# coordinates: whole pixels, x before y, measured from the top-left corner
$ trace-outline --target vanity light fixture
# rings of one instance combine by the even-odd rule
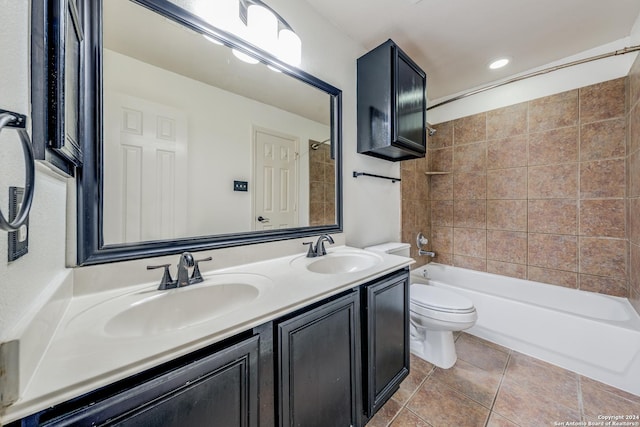
[[[493,61],[489,64],[489,68],[492,69],[498,69],[503,67],[507,65],[510,61],[508,58],[501,58],[494,61]]]
[[[222,29],[226,30],[271,54],[289,65],[299,66],[301,62],[301,39],[293,30],[291,26],[274,10],[260,0],[224,0],[219,2],[221,10],[217,11],[212,10],[215,6],[210,2],[198,2],[207,4],[197,9],[200,15]],[[233,50],[234,55],[245,62],[254,63],[260,62],[243,53]]]
[[[260,0],[239,0],[239,15],[240,19],[244,25],[244,34],[237,34],[258,47],[272,54],[286,63],[295,66],[300,65],[301,59],[301,40],[288,23],[275,11]]]

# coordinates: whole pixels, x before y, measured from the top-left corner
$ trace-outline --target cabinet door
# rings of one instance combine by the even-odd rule
[[[357,291],[277,324],[278,335],[279,426],[322,427],[344,427],[357,426],[359,422],[360,401],[359,338],[359,304]]]
[[[256,336],[147,381],[134,386],[127,390],[68,415],[51,420],[43,425],[81,425],[138,426],[144,427],[155,426],[174,426],[179,427],[190,426],[258,427],[258,358],[259,338]]]
[[[393,394],[398,388],[401,381],[409,374],[409,284],[408,273],[405,269],[403,273],[366,286],[363,295],[363,303],[365,307],[363,319],[364,354],[363,358],[364,364],[363,373],[366,415],[371,418],[375,413]]]

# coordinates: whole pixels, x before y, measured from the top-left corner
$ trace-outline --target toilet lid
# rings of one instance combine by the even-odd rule
[[[441,288],[436,287],[432,285],[412,284],[410,288],[410,298],[412,303],[418,306],[434,310],[455,313],[468,313],[475,310],[473,303],[469,298]]]

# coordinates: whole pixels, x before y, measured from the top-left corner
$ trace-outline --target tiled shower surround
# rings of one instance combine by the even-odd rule
[[[640,66],[638,60],[630,76],[435,125],[436,134],[429,138],[427,158],[402,163],[402,241],[413,242],[418,230],[430,237],[430,248],[438,254],[434,261],[466,268],[635,299],[636,308],[640,310],[640,130]],[[425,175],[425,171],[450,172],[442,175]],[[419,256],[418,265],[431,261]]]

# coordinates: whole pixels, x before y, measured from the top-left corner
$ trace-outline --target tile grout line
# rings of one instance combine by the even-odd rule
[[[578,407],[580,415],[581,420],[583,421],[587,421],[586,419],[586,415],[584,411],[584,403],[582,393],[582,376],[577,374],[576,375],[578,376],[577,387]]]

